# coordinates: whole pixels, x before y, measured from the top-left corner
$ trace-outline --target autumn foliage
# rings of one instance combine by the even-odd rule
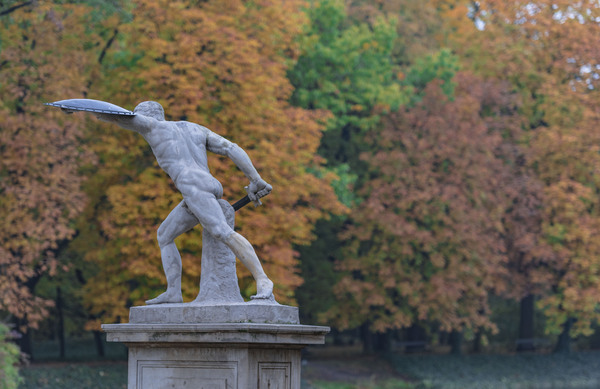
[[[3,119],[0,125],[0,212],[2,219],[0,226],[0,309],[35,326],[46,313],[50,302],[34,295],[33,288],[41,276],[65,270],[69,263],[59,263],[56,254],[60,246],[74,235],[73,221],[85,204],[86,196],[81,187],[84,177],[78,173],[81,166],[92,161],[93,157],[81,143],[84,130],[81,117],[67,118],[59,112],[49,112],[41,103],[68,94],[80,95],[85,92],[86,66],[92,60],[79,40],[86,17],[84,8],[67,6],[57,8],[42,3],[39,7],[21,10],[1,19],[2,43],[0,74],[0,113]],[[63,63],[70,63],[67,78]]]
[[[486,109],[494,110],[501,103],[494,86],[466,73],[456,75],[458,90],[452,102],[443,92],[439,82],[432,82],[425,88],[423,100],[414,107],[392,115],[384,122],[382,130],[371,137],[374,152],[363,155],[371,167],[371,178],[363,189],[367,197],[355,214],[356,225],[349,227],[345,236],[351,243],[339,268],[346,273],[335,289],[338,298],[354,309],[341,309],[334,307],[330,313],[344,327],[367,321],[375,331],[406,327],[417,321],[434,320],[446,331],[471,327],[494,327],[489,321],[488,292],[493,289],[505,268],[506,257],[501,237],[503,212],[509,196],[501,189],[508,174],[503,163],[495,154],[502,147],[502,136],[483,115]]]
[[[169,119],[193,121],[207,126],[245,148],[261,174],[276,189],[259,210],[248,207],[238,214],[237,228],[254,244],[269,276],[275,281],[277,297],[283,302],[293,302],[293,289],[302,282],[295,269],[298,258],[291,244],[304,244],[312,240],[311,225],[326,212],[338,212],[342,209],[329,186],[329,178],[319,178],[309,173],[323,162],[314,154],[319,144],[322,114],[291,107],[287,101],[293,89],[286,78],[286,69],[298,49],[294,37],[300,30],[304,16],[296,2],[208,2],[199,7],[185,1],[173,2],[138,1],[131,22],[123,23],[128,14],[108,16],[97,24],[97,34],[86,34],[83,30],[88,9],[80,5],[61,8],[37,4],[12,12],[5,28],[15,36],[13,47],[3,47],[3,73],[21,75],[21,80],[8,78],[2,93],[16,97],[2,102],[8,120],[3,125],[4,166],[9,178],[3,181],[6,213],[2,260],[12,267],[3,267],[2,277],[8,277],[3,305],[19,316],[30,314],[44,306],[24,284],[46,270],[53,274],[58,264],[51,251],[60,243],[87,261],[77,263],[86,281],[84,300],[92,317],[106,321],[125,320],[128,307],[155,295],[165,286],[156,240],[156,228],[181,198],[169,179],[157,166],[149,148],[141,137],[99,123],[81,115],[66,116],[42,106],[41,102],[76,97],[91,97],[111,101],[132,109],[141,99],[155,99],[164,105]],[[184,295],[192,299],[197,292],[200,266],[201,236],[199,228],[177,241],[183,254],[185,274]],[[225,184],[225,197],[232,202],[243,196],[246,180],[230,161],[214,158],[210,161],[212,173]],[[239,268],[243,294],[253,294],[254,284],[245,268]],[[27,35],[21,36],[22,23],[40,24]],[[61,64],[63,60],[78,64],[68,76]],[[91,164],[91,155],[84,150],[94,151],[98,164]],[[82,166],[89,179],[83,184]],[[38,52],[45,66],[35,62]],[[20,298],[30,305],[14,304]],[[23,115],[25,98],[28,116]],[[76,240],[69,242],[77,230]]]
[[[236,227],[255,246],[280,302],[294,304],[299,286],[299,301],[322,296],[308,316],[343,329],[360,327],[379,332],[419,325],[438,332],[495,333],[493,298],[518,302],[534,298],[548,334],[591,335],[598,323],[600,294],[600,131],[600,45],[600,9],[591,2],[547,1],[386,0],[244,1],[138,0],[131,2],[0,2],[0,214],[0,312],[25,328],[43,320],[52,304],[36,287],[39,281],[57,282],[57,274],[71,274],[91,330],[103,322],[126,321],[129,307],[159,294],[165,286],[155,230],[182,197],[158,165],[145,141],[138,135],[100,122],[86,114],[65,115],[42,102],[85,97],[109,101],[130,109],[145,99],[163,104],[168,120],[187,120],[204,125],[245,148],[263,178],[275,187],[261,208],[246,207],[237,214]],[[183,297],[187,302],[197,295],[202,245],[199,227],[176,240],[184,261]],[[243,196],[246,179],[230,160],[211,155],[210,170],[224,185],[224,198],[233,203]],[[254,281],[242,265],[237,269],[242,293],[247,297],[255,292]]]
[[[527,229],[530,236],[526,257],[538,257],[527,268],[537,273],[531,274],[521,266],[512,269],[519,284],[531,289],[533,284],[549,286],[538,304],[548,317],[547,331],[558,334],[569,317],[576,320],[574,334],[590,334],[593,323],[597,321],[597,298],[600,294],[598,266],[600,252],[593,237],[598,234],[598,185],[596,169],[599,162],[597,148],[598,133],[595,124],[599,119],[597,86],[600,55],[597,45],[593,41],[600,28],[598,21],[599,9],[588,2],[552,1],[521,2],[484,1],[468,15],[483,26],[483,31],[472,29],[450,37],[458,52],[467,58],[470,65],[483,75],[500,74],[512,83],[522,99],[521,111],[527,131],[519,140],[527,146],[528,155],[524,162],[538,182],[538,209],[526,219],[530,222],[539,217],[538,225]],[[466,22],[465,13],[448,9],[447,13],[455,25]],[[523,274],[531,275],[526,279],[521,278]]]
[[[338,212],[342,209],[327,182],[309,173],[309,169],[316,169],[323,161],[314,155],[319,143],[321,128],[317,120],[323,115],[292,107],[287,101],[292,91],[286,72],[289,57],[297,50],[293,37],[298,31],[303,15],[294,2],[257,2],[252,6],[239,2],[209,2],[198,8],[183,2],[139,1],[131,24],[123,29],[123,37],[104,61],[115,61],[117,56],[126,55],[138,58],[133,68],[120,66],[113,70],[118,77],[107,83],[117,92],[113,98],[134,104],[150,96],[164,105],[168,118],[174,120],[184,119],[204,125],[244,147],[260,173],[275,189],[260,209],[246,208],[237,214],[236,227],[255,247],[267,273],[275,281],[277,298],[283,302],[293,302],[293,290],[302,282],[296,271],[297,257],[292,244],[305,244],[312,239],[311,225],[327,212]],[[86,286],[89,291],[86,301],[91,310],[107,320],[118,320],[126,317],[130,304],[139,304],[164,288],[164,278],[155,236],[160,223],[181,200],[181,196],[157,165],[144,141],[129,134],[117,134],[118,128],[103,129],[99,131],[104,141],[95,144],[106,165],[99,167],[97,180],[115,183],[106,190],[105,208],[92,216],[97,227],[81,238],[77,244],[87,258],[105,270],[94,276]],[[178,240],[183,256],[185,278],[183,287],[185,299],[193,299],[197,293],[200,270],[201,227]],[[245,194],[243,187],[249,183],[230,161],[215,157],[210,160],[211,171],[224,185],[226,199],[233,203]],[[254,294],[254,282],[245,268],[239,267],[243,295]],[[115,145],[118,154],[127,155],[124,160],[115,155]],[[127,85],[138,85],[137,89],[127,89]]]

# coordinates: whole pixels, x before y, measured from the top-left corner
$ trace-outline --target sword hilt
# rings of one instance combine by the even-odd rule
[[[251,202],[252,202],[248,194],[242,198],[232,205],[234,209],[234,211],[236,211],[240,209]],[[259,198],[258,199],[254,201],[255,208],[263,204],[262,203]],[[246,185],[245,189],[248,190],[248,188]]]
[[[259,196],[255,201],[254,199],[254,206],[257,207],[261,205],[262,205],[262,201],[261,203],[260,198]],[[248,194],[249,192],[249,186],[245,186],[244,189],[245,189]]]
[[[246,195],[235,203],[232,206],[235,212],[236,211],[237,211],[246,205],[251,202],[251,201],[248,195]]]

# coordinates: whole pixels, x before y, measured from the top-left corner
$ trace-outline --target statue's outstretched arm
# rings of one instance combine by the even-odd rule
[[[99,120],[119,125],[122,128],[140,133],[144,133],[151,130],[155,125],[157,121],[156,119],[142,115],[129,116],[109,114],[99,113],[94,114]]]

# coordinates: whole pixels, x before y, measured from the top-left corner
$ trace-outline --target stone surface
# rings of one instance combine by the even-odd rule
[[[177,324],[212,323],[260,323],[283,324],[299,324],[298,307],[280,305],[274,302],[270,304],[265,303],[265,300],[247,302],[209,305],[205,304],[184,303],[178,304],[166,304],[131,307],[130,312],[129,322],[133,324],[145,323],[150,324],[166,324],[170,323]]]
[[[252,343],[270,347],[281,344],[307,345],[323,343],[325,334],[329,333],[329,327],[300,325],[288,325],[241,323],[215,323],[213,324],[105,324],[101,327],[107,334],[107,341],[111,342],[138,343],[152,343],[156,345],[166,343],[214,344],[224,346],[228,344],[245,343]]]
[[[128,371],[128,389],[202,388],[219,389],[300,389],[300,378],[301,356],[298,348],[269,350],[243,347],[235,348],[152,348],[134,347],[129,356],[129,364],[137,367]]]
[[[193,302],[208,305],[216,305],[226,303],[242,303],[244,302],[239,289],[236,271],[236,259],[234,254],[228,246],[216,238],[206,230],[203,230],[202,247],[201,272],[200,287],[198,296]],[[219,202],[229,226],[233,229],[235,218],[235,213],[232,206],[226,201],[222,199]]]
[[[262,324],[248,323],[222,323],[220,324],[113,324],[101,326],[107,334],[107,341],[125,343],[129,349],[128,389],[199,388],[247,389],[300,389],[301,361],[301,349],[307,345],[322,344],[330,328],[318,326]]]

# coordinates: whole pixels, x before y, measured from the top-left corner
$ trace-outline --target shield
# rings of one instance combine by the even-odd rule
[[[77,111],[93,112],[98,113],[131,116],[136,115],[131,111],[127,110],[117,105],[102,101],[90,99],[68,99],[49,103],[43,103],[46,105],[60,108],[64,110],[65,112],[70,113]]]

